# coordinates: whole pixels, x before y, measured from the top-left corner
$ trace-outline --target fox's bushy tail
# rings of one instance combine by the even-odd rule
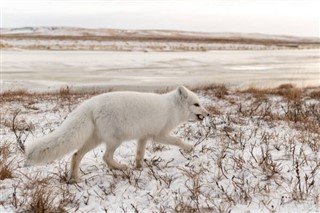
[[[71,113],[63,123],[56,129],[51,133],[35,141],[26,147],[26,156],[27,158],[26,165],[38,164],[42,164],[51,162],[56,159],[60,158],[72,151],[80,147],[85,144],[87,140],[91,137],[93,133],[94,125],[92,119],[88,114],[83,112],[82,110],[78,109]]]

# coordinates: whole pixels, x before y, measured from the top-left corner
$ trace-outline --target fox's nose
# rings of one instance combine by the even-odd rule
[[[211,114],[207,113],[207,117],[208,116]]]

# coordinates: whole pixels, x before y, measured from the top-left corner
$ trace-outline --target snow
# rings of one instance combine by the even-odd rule
[[[21,127],[22,140],[28,134],[25,143],[29,143],[56,128],[78,104],[89,97],[88,95],[78,95],[63,97],[52,95],[18,96],[12,99],[6,98],[1,105],[1,146],[6,142],[11,144],[11,153],[6,162],[12,161],[13,178],[8,178],[0,181],[0,212],[19,212],[30,208],[31,196],[37,185],[53,190],[54,198],[53,205],[57,206],[62,202],[63,208],[69,212],[132,212],[136,211],[143,212],[189,212],[193,210],[199,212],[317,212],[320,207],[319,138],[319,125],[315,122],[319,117],[320,101],[304,94],[301,104],[315,110],[311,116],[301,108],[301,112],[316,128],[303,127],[303,123],[288,120],[287,106],[293,106],[294,102],[278,95],[266,94],[264,100],[252,94],[228,91],[229,94],[219,98],[215,95],[217,90],[197,91],[205,108],[215,107],[219,111],[204,122],[188,122],[178,127],[173,133],[182,138],[185,142],[195,144],[195,151],[189,155],[175,147],[151,144],[147,146],[144,167],[140,170],[134,169],[135,141],[124,142],[115,153],[116,160],[129,165],[130,169],[123,171],[110,170],[101,159],[105,148],[103,144],[86,155],[80,165],[80,183],[73,185],[66,184],[66,173],[69,166],[71,154],[60,160],[44,166],[24,167],[23,153],[16,147],[16,139],[11,129],[12,118],[16,109],[21,110],[16,119],[17,124],[33,126],[31,134]],[[66,199],[68,193],[70,202],[63,203],[61,200]],[[49,177],[48,183],[42,180]]]

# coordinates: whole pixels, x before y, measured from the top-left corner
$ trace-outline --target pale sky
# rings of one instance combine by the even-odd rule
[[[210,32],[226,32],[259,33],[288,35],[320,37],[320,0],[273,0],[214,0],[208,1],[200,0],[186,1],[182,0],[176,1],[162,0],[134,1],[136,0],[126,1],[122,0],[114,1],[98,1],[58,0],[54,1],[44,0],[33,1],[29,0],[20,1],[10,0],[1,0],[1,27],[8,27],[41,26],[65,26],[97,28],[144,29],[163,29]]]

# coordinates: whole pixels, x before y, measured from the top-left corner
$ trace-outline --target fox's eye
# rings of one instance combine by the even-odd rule
[[[195,103],[194,106],[198,107],[201,106],[197,103]]]

